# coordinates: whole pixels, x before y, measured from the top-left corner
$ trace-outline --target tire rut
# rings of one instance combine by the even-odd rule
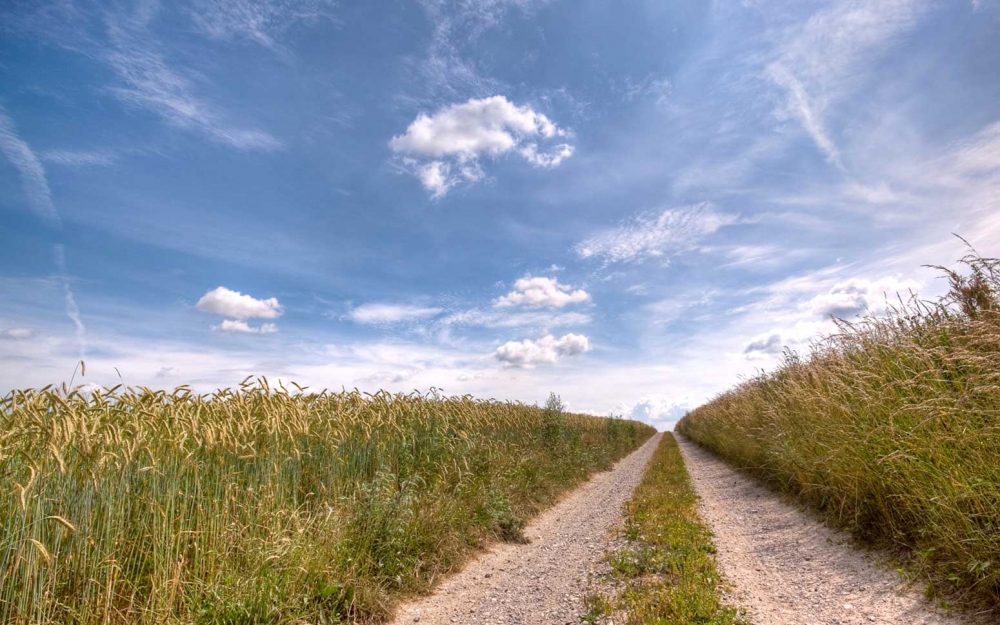
[[[959,617],[941,614],[894,572],[877,564],[876,555],[850,548],[848,535],[823,525],[811,515],[785,503],[779,496],[744,476],[710,453],[681,436],[675,435],[699,498],[702,518],[713,531],[721,572],[734,587],[734,604],[744,609],[754,625],[860,625],[865,624],[934,625],[955,625],[966,622]]]
[[[418,622],[422,624],[483,623],[493,625],[579,624],[584,608],[584,595],[587,589],[587,573],[604,558],[606,540],[621,518],[622,507],[639,483],[662,434],[656,434],[641,447],[615,465],[611,470],[598,474],[534,520],[524,531],[528,544],[500,544],[470,562],[459,572],[448,578],[429,596],[400,607],[392,623],[400,625]]]

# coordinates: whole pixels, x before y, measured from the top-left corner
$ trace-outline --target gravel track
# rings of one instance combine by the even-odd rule
[[[721,572],[734,587],[734,603],[745,610],[753,625],[869,624],[873,623],[911,625],[956,625],[967,621],[937,613],[915,588],[909,587],[892,571],[877,565],[871,555],[851,548],[846,535],[823,525],[810,515],[783,502],[777,495],[742,475],[705,450],[677,434],[678,443],[701,503],[701,516],[714,533]]]
[[[422,624],[480,623],[496,625],[578,624],[584,609],[583,599],[587,588],[587,573],[602,561],[609,532],[621,519],[621,509],[639,483],[662,434],[658,434],[616,465],[612,470],[598,474],[553,507],[536,518],[525,530],[529,544],[500,544],[471,562],[461,571],[445,580],[432,595],[400,607],[393,623],[400,625],[418,622]]]

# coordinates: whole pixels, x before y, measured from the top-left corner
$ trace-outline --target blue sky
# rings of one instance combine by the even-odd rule
[[[192,385],[206,391],[257,374],[316,387],[425,390],[536,402],[555,390],[574,410],[624,413],[667,428],[684,411],[760,369],[774,367],[784,346],[801,350],[831,327],[828,317],[880,311],[897,292],[935,296],[944,286],[924,264],[951,263],[964,253],[958,232],[985,254],[1000,254],[1000,8],[996,0],[769,1],[403,0],[384,2],[252,0],[95,2],[7,3],[0,11],[0,386],[5,390],[67,381],[82,357],[90,384]]]

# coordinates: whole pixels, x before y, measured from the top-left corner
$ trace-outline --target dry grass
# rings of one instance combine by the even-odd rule
[[[932,583],[929,592],[941,592],[967,606],[1000,604],[1000,261],[972,256],[965,258],[966,275],[945,270],[952,287],[949,295],[936,303],[912,302],[902,304],[883,317],[870,317],[855,325],[840,322],[841,332],[815,347],[807,359],[789,353],[779,370],[749,380],[689,414],[678,426],[678,431],[777,487],[804,499],[863,540],[897,549],[910,568]]]
[[[490,539],[517,540],[526,519],[595,470],[606,468],[653,434],[651,428],[632,422],[574,415],[519,404],[413,395],[285,392],[262,381],[200,397],[182,387],[171,393],[144,389],[95,393],[91,396],[53,388],[13,392],[0,402],[0,549],[0,623],[303,623],[378,622],[387,618],[401,595],[423,591]]]

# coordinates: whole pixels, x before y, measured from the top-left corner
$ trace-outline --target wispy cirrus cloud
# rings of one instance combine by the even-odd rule
[[[118,159],[117,153],[111,150],[47,150],[40,155],[41,160],[47,163],[73,168],[104,167],[113,165]]]
[[[505,90],[505,85],[499,80],[486,74],[482,65],[466,48],[473,44],[486,32],[497,28],[514,12],[529,16],[535,8],[546,4],[549,0],[419,0],[432,26],[432,34],[425,53],[421,58],[410,61],[422,84],[422,90],[426,91],[433,101],[462,99],[470,97],[482,98]]]
[[[25,3],[2,15],[11,31],[33,37],[48,44],[76,52],[111,69],[119,79],[104,89],[126,104],[152,112],[171,125],[202,136],[212,141],[242,150],[275,150],[283,147],[283,143],[266,131],[236,123],[229,112],[198,93],[192,77],[198,73],[176,67],[170,62],[168,53],[150,27],[156,20],[161,8],[157,2],[138,3],[135,7],[82,2]],[[255,5],[259,10],[272,13],[281,8],[265,0]],[[214,10],[225,12],[224,5],[217,5]]]
[[[438,323],[443,327],[457,326],[478,327],[490,329],[515,328],[530,327],[534,328],[549,329],[586,325],[592,322],[591,316],[584,313],[575,312],[559,313],[544,311],[516,312],[509,312],[505,309],[493,310],[470,309],[452,313],[442,318]]]
[[[575,245],[575,251],[580,258],[601,258],[605,264],[641,262],[650,258],[656,258],[684,252],[696,247],[701,240],[722,228],[740,222],[737,216],[717,212],[708,204],[698,204],[691,207],[644,212],[624,221],[617,227],[603,231]]]
[[[336,3],[331,0],[195,0],[189,9],[191,18],[200,31],[211,38],[227,41],[246,39],[272,49],[280,49],[279,37],[292,26],[301,22],[309,22],[321,19],[332,19]]]
[[[87,329],[85,325],[72,288],[65,258],[65,247],[61,244],[55,244],[53,248],[56,266],[59,274],[59,278],[62,283],[66,315],[73,322],[79,357],[82,361],[86,357],[87,349]]]
[[[779,119],[795,119],[830,163],[843,169],[840,151],[827,125],[826,113],[843,99],[863,86],[866,74],[863,65],[870,64],[883,51],[892,46],[896,39],[914,27],[921,15],[931,8],[932,3],[922,0],[889,0],[874,2],[853,0],[834,4],[813,14],[804,24],[796,23],[781,34],[764,75],[785,94],[785,100],[774,109]]]
[[[403,304],[370,303],[355,307],[348,313],[347,318],[359,324],[372,325],[389,325],[419,321],[435,317],[444,311],[441,308]]]
[[[168,64],[164,56],[151,45],[148,34],[133,27],[112,23],[109,29],[115,48],[104,56],[104,60],[119,77],[123,85],[110,87],[109,91],[125,103],[147,109],[175,127],[198,133],[214,141],[242,150],[274,150],[282,147],[282,143],[270,134],[259,129],[242,127],[231,123],[223,111],[195,95],[191,82]]]
[[[44,168],[36,155],[27,143],[20,138],[13,122],[1,105],[0,108],[0,151],[17,171],[21,180],[22,188],[32,210],[42,217],[57,224],[61,222],[52,199],[50,189]]]
[[[272,334],[278,331],[276,324],[270,323],[265,323],[259,326],[250,326],[246,321],[225,319],[218,325],[211,327],[215,331],[252,334]]]
[[[9,329],[0,330],[0,340],[27,340],[35,337],[36,333],[34,329],[30,328],[7,328]]]

